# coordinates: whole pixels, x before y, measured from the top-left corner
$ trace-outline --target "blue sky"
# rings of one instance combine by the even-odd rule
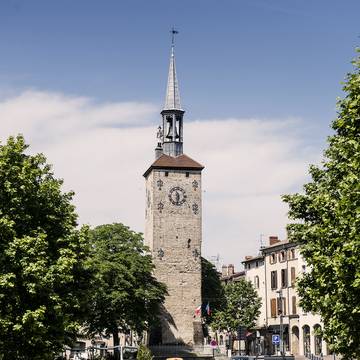
[[[161,104],[164,95],[169,47],[169,28],[174,24],[180,31],[177,43],[177,59],[182,98],[189,117],[246,116],[275,117],[292,115],[304,117],[306,121],[326,126],[334,114],[335,97],[341,94],[339,83],[350,68],[350,61],[354,54],[354,47],[359,44],[360,30],[358,24],[360,1],[239,0],[143,1],[136,0],[106,1],[85,0],[39,1],[2,0],[0,6],[0,87],[32,87],[88,96],[101,100],[130,100],[139,99]]]
[[[217,237],[221,236],[212,226],[228,228],[229,249],[240,238],[238,257],[257,251],[258,242],[246,247],[244,243],[263,234],[284,236],[285,220],[279,194],[299,190],[306,179],[306,168],[309,162],[319,162],[326,135],[330,133],[329,124],[336,114],[335,105],[336,97],[342,95],[340,82],[351,68],[350,60],[356,55],[354,49],[360,42],[359,1],[307,0],[185,0],[181,1],[145,0],[75,0],[50,1],[46,0],[1,0],[0,8],[0,112],[3,129],[1,139],[10,133],[23,132],[35,150],[45,152],[57,172],[78,195],[77,204],[81,220],[93,224],[122,220],[141,232],[143,221],[143,189],[142,170],[152,161],[153,133],[159,121],[159,115],[164,99],[170,48],[170,28],[174,25],[179,31],[176,43],[176,57],[182,104],[186,111],[185,147],[195,159],[206,164],[208,190],[204,204],[204,232],[208,238],[204,244],[205,254],[215,254]],[[99,151],[92,153],[90,139],[101,148],[107,148],[101,141],[102,129],[110,124],[113,132],[105,135],[114,140],[114,146],[102,155],[110,157],[120,146],[114,134],[120,137],[133,126],[140,128],[125,151],[141,148],[145,152],[133,159],[134,163],[140,158],[138,168],[130,173],[127,188],[137,181],[133,209],[123,212],[113,204],[104,203],[101,214],[89,211],[91,186],[84,190],[84,178],[75,178],[73,168],[69,168],[66,154],[70,142],[74,135],[87,153],[72,166],[102,160]],[[233,178],[233,184],[215,174],[228,158],[236,160],[227,176]],[[247,174],[273,185],[269,188],[252,188]],[[241,206],[253,211],[252,221],[241,219]],[[233,251],[223,252],[224,261],[240,262]],[[217,183],[225,182],[230,189],[242,189],[225,192],[211,183],[216,178]],[[272,209],[278,207],[270,224],[263,209]],[[241,157],[252,152],[255,146],[263,150],[252,158]],[[87,132],[93,134],[93,129],[98,129],[97,137],[81,137]],[[222,217],[215,213],[219,208],[230,212]],[[211,129],[227,137],[221,139],[213,134]],[[240,131],[237,138],[233,138],[232,131]],[[119,190],[118,199],[127,196]],[[141,139],[145,143],[143,149],[138,143]],[[105,179],[93,178],[98,184]],[[59,118],[64,125],[59,129]],[[274,154],[270,159],[265,153]]]

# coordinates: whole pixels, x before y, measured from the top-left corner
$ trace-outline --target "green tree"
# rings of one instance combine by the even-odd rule
[[[260,315],[261,300],[251,282],[244,279],[239,280],[241,281],[231,282],[224,286],[225,298],[225,303],[222,310],[214,312],[213,319],[211,325],[215,330],[225,330],[232,333],[237,331],[240,326],[245,326],[248,330],[254,327],[258,316]]]
[[[305,311],[311,311],[320,314],[324,324],[323,336],[335,352],[343,354],[344,358],[360,358],[360,192],[360,62],[358,57],[353,63],[355,68],[353,73],[348,74],[343,89],[346,94],[344,98],[338,101],[338,115],[331,125],[335,133],[328,140],[329,145],[324,154],[324,159],[321,167],[310,166],[312,181],[304,185],[304,194],[284,195],[283,199],[290,205],[289,217],[300,222],[288,225],[289,239],[299,244],[302,254],[308,265],[309,271],[300,278],[298,288],[301,299],[300,304]]]
[[[91,247],[90,266],[95,274],[92,286],[93,290],[90,300],[90,310],[87,322],[87,329],[90,334],[100,333],[113,336],[115,346],[119,344],[118,331],[126,332],[130,329],[140,334],[155,322],[159,313],[160,305],[164,300],[166,289],[164,285],[156,280],[152,274],[154,268],[151,256],[147,252],[147,248],[143,245],[142,234],[137,233],[120,223],[101,225],[90,231],[90,241]]]
[[[214,265],[210,262],[204,258],[201,258],[202,272],[202,297],[203,305],[209,304],[210,310],[210,314],[206,313],[205,306],[202,307],[202,314],[204,318],[206,323],[211,323],[212,319],[212,314],[222,309],[225,302],[224,291],[219,275]]]
[[[154,357],[151,352],[145,345],[141,344],[138,350],[136,359],[139,360],[153,360]]]
[[[71,201],[74,194],[61,192],[62,181],[54,178],[43,154],[33,155],[24,154],[28,147],[21,136],[9,138],[6,144],[0,146],[0,335],[0,356],[3,360],[12,359],[50,360],[62,349],[63,345],[71,343],[74,339],[83,315],[84,305],[81,300],[85,298],[87,270],[83,267],[87,254],[86,229],[76,230],[76,215]]]

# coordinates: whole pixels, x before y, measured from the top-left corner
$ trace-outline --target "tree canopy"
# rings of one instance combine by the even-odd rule
[[[329,147],[325,150],[322,166],[310,166],[310,173],[312,180],[304,186],[304,193],[283,196],[290,208],[289,217],[299,222],[288,226],[289,239],[298,243],[304,258],[309,266],[310,271],[303,275],[298,284],[301,300],[300,304],[305,310],[320,314],[324,325],[323,336],[334,351],[341,354],[346,358],[360,358],[360,192],[360,61],[359,57],[353,62],[354,71],[348,74],[343,89],[346,96],[338,101],[338,115],[331,125],[335,133],[328,138]]]
[[[165,285],[157,281],[152,274],[154,267],[151,256],[147,252],[147,248],[143,245],[142,234],[134,232],[124,225],[119,223],[101,225],[90,231],[90,241],[91,247],[90,266],[94,274],[94,279],[92,285],[92,295],[90,299],[90,310],[87,322],[87,329],[90,334],[100,333],[113,336],[115,346],[119,343],[118,334],[119,330],[124,332],[132,330],[140,334],[155,322],[159,313],[159,306],[164,300],[166,293]]]
[[[235,332],[240,326],[244,326],[249,329],[254,328],[257,318],[260,314],[261,300],[251,282],[244,279],[239,280],[241,281],[231,282],[224,286],[225,302],[222,309],[214,313],[211,325],[215,330],[225,330],[231,332]]]
[[[6,145],[0,145],[0,335],[0,358],[4,360],[11,359],[25,359],[40,360],[53,359],[55,354],[61,350],[64,344],[69,343],[75,338],[85,308],[82,302],[87,287],[86,283],[87,271],[84,265],[87,253],[86,229],[76,230],[76,214],[71,203],[73,192],[65,193],[61,191],[62,181],[55,178],[43,154],[29,155],[25,153],[28,147],[22,136],[8,138]]]
[[[224,290],[218,273],[214,265],[210,262],[204,258],[201,258],[202,272],[202,303],[203,301],[202,312],[203,317],[207,323],[211,323],[212,319],[212,314],[222,309],[225,301]],[[209,303],[210,314],[208,314],[205,306]]]

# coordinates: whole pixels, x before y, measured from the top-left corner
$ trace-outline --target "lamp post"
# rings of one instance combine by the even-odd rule
[[[280,352],[281,356],[284,356],[284,350],[283,331],[283,310],[282,301],[283,303],[282,296],[282,289],[281,289],[277,291],[277,292],[279,296],[278,299],[278,313],[280,316]]]

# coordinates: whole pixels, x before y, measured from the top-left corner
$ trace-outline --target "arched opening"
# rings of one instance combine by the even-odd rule
[[[299,355],[299,329],[297,326],[293,326],[291,332],[291,351],[292,355]]]
[[[311,345],[310,332],[310,328],[308,325],[304,325],[303,328],[303,345],[304,355],[307,356],[307,355],[310,356],[311,350]]]
[[[317,325],[314,325],[314,339],[315,351],[315,355],[320,355],[322,352],[322,342],[321,327],[319,324],[315,324]]]

